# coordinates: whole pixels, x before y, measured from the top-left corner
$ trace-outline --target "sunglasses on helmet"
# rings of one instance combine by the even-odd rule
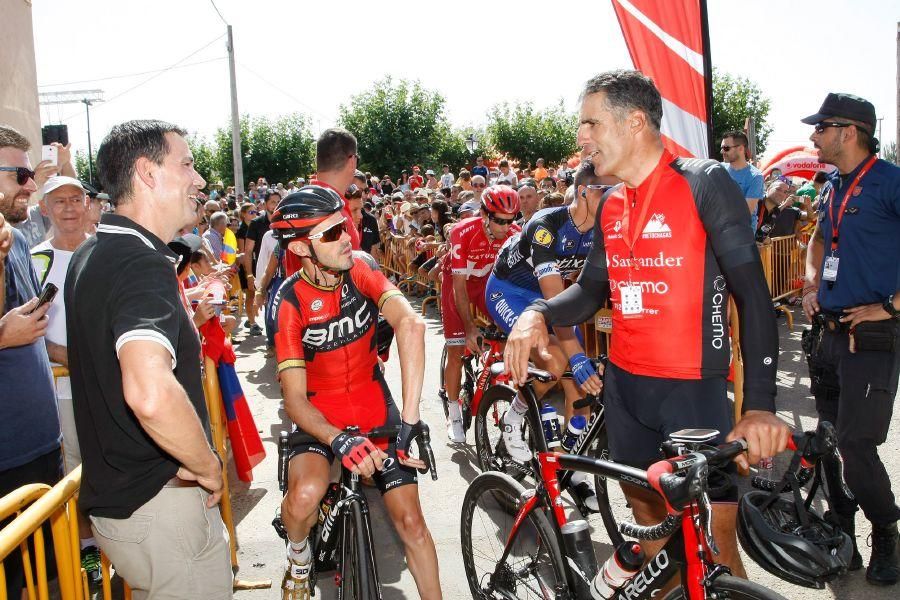
[[[25,167],[0,167],[0,171],[12,172],[16,172],[16,180],[19,185],[25,185],[29,179],[33,179],[35,176],[35,171],[29,169]]]
[[[322,243],[330,243],[339,240],[343,233],[348,232],[346,222],[346,217],[330,227],[318,233],[307,236],[309,240],[321,239]]]

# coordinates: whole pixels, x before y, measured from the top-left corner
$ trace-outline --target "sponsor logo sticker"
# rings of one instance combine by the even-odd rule
[[[320,299],[316,299],[314,300],[313,300],[310,306],[311,310],[315,311],[319,311],[323,306],[323,301]]]
[[[545,247],[550,247],[553,241],[553,236],[550,231],[543,227],[538,227],[534,234],[533,241],[538,244]]]
[[[668,224],[665,223],[666,218],[663,213],[654,213],[648,221],[642,233],[642,238],[650,239],[672,238],[672,233]]]

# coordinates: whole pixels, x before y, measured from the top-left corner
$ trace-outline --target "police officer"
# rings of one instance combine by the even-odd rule
[[[855,499],[847,498],[838,490],[835,464],[826,469],[834,510],[843,529],[854,538],[854,513],[859,505],[872,525],[872,555],[865,577],[874,585],[895,585],[899,578],[897,521],[900,517],[888,474],[876,450],[886,440],[898,384],[900,281],[896,260],[900,257],[900,168],[876,157],[879,142],[873,137],[876,120],[874,105],[851,94],[830,93],[818,112],[801,121],[816,127],[811,137],[820,161],[838,167],[819,193],[820,209],[816,228],[808,248],[803,295],[803,310],[814,325],[810,351],[810,374],[819,418],[835,424],[845,465],[844,475]],[[862,561],[855,544],[851,570],[862,568]]]

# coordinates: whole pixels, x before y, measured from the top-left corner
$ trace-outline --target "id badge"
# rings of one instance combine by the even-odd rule
[[[634,285],[621,286],[619,289],[621,295],[622,313],[625,318],[640,318],[643,312],[642,293],[640,286]]]
[[[822,277],[823,281],[835,282],[837,277],[839,262],[839,258],[834,256],[827,256],[825,260]]]

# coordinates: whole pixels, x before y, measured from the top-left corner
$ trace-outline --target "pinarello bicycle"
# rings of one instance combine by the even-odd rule
[[[621,533],[639,540],[657,540],[669,537],[668,543],[610,596],[617,600],[646,600],[657,596],[670,579],[680,574],[681,586],[667,593],[665,600],[724,598],[739,600],[784,600],[780,595],[749,581],[731,576],[728,568],[711,560],[718,551],[711,532],[712,513],[707,482],[710,466],[723,466],[747,449],[744,439],[715,447],[704,447],[703,442],[716,438],[717,430],[692,430],[673,434],[663,447],[671,457],[655,463],[646,471],[596,458],[542,451],[537,454],[541,474],[536,488],[528,490],[505,473],[489,472],[479,475],[471,484],[464,499],[461,522],[462,551],[467,578],[474,598],[530,598],[591,599],[591,586],[598,569],[589,537],[577,539],[573,532],[586,529],[584,521],[568,522],[560,496],[559,473],[562,469],[584,471],[655,491],[665,499],[668,515],[662,522],[652,527],[621,523]],[[511,516],[497,498],[514,503],[517,509]]]
[[[478,460],[482,471],[498,471],[506,474],[526,487],[534,487],[539,477],[540,466],[535,453],[550,451],[541,420],[540,405],[533,387],[533,381],[549,382],[555,379],[551,373],[529,365],[527,382],[518,388],[518,392],[528,408],[524,424],[523,434],[529,441],[530,448],[534,451],[528,464],[522,464],[514,460],[507,451],[502,436],[503,416],[516,396],[517,390],[510,385],[508,376],[503,374],[504,363],[500,362],[492,364],[494,384],[485,393],[476,415],[474,428]],[[609,453],[602,394],[598,396],[589,395],[573,404],[576,409],[590,407],[591,413],[584,430],[570,452],[575,454],[607,460]],[[594,474],[594,480],[600,515],[611,542],[615,545],[621,543],[622,539],[610,505],[606,477]],[[585,505],[572,484],[573,471],[566,471],[559,476],[560,489],[568,492],[578,510],[585,518],[592,513]],[[600,357],[594,365],[605,362],[605,357]]]
[[[319,573],[335,571],[334,580],[339,592],[339,598],[359,600],[380,600],[382,596],[375,555],[368,502],[361,488],[359,475],[342,465],[339,483],[331,483],[320,504],[319,517],[309,534],[313,559],[309,576],[310,591],[313,596]],[[282,430],[279,440],[278,480],[282,495],[288,492],[289,459],[292,448],[301,445],[319,442],[314,436],[298,431],[291,433]],[[427,467],[419,473],[431,472],[432,480],[437,480],[434,458],[430,444],[430,435],[427,427],[415,438],[416,446],[410,447],[411,455],[424,461]],[[363,432],[356,427],[347,427],[346,432],[371,439],[384,438],[395,439],[400,431],[400,426],[387,426]],[[278,534],[287,544],[287,533],[278,511],[272,524]]]

